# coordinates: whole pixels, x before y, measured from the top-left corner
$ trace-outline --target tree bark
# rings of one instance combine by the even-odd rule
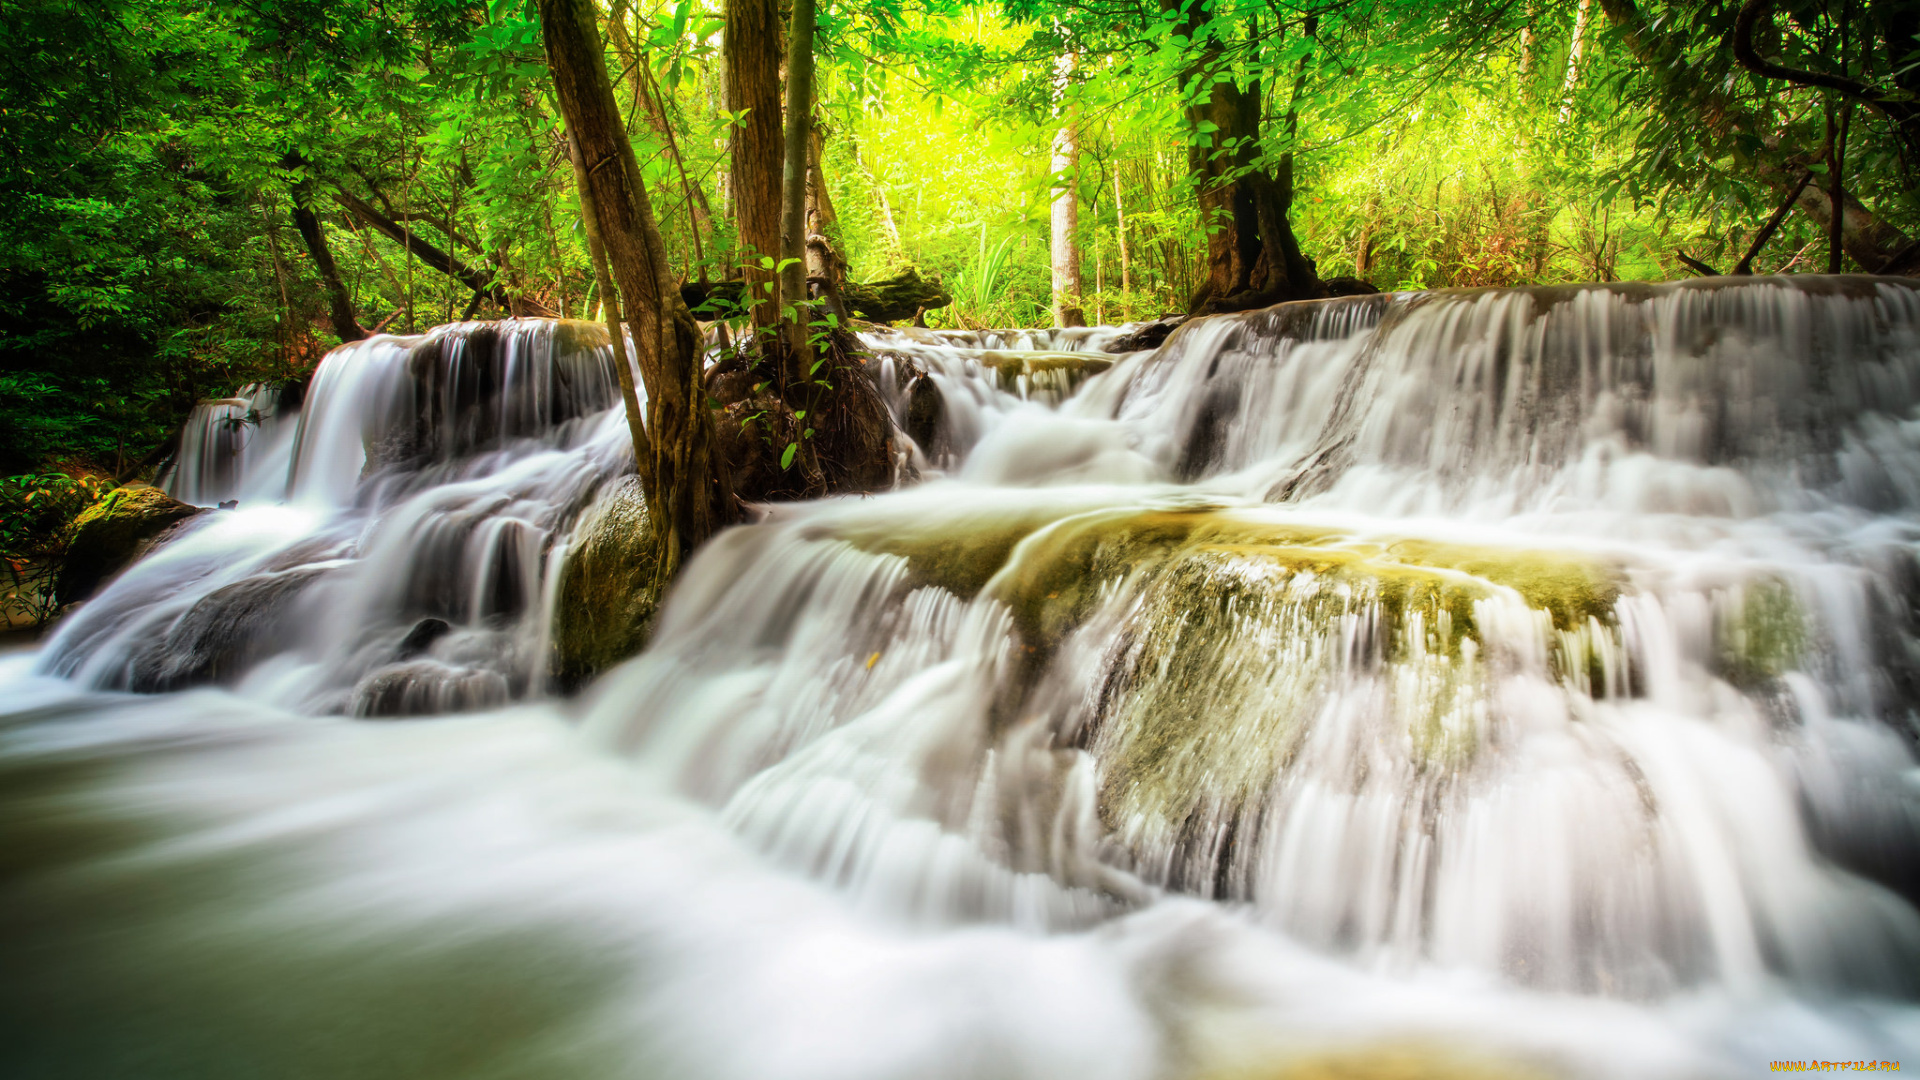
[[[1244,89],[1233,80],[1224,48],[1207,34],[1210,17],[1199,2],[1187,6],[1182,31],[1189,41],[1206,39],[1180,76],[1188,126],[1195,133],[1188,149],[1188,168],[1198,196],[1202,224],[1208,239],[1205,277],[1187,305],[1192,314],[1245,310],[1324,293],[1309,261],[1300,252],[1288,218],[1292,193],[1291,154],[1284,156],[1277,180],[1254,166],[1260,157],[1260,87],[1257,80]],[[1304,78],[1304,59],[1296,83]],[[1161,0],[1170,10],[1174,0]]]
[[[780,306],[792,309],[792,321],[787,328],[788,378],[790,383],[805,379],[812,364],[812,351],[808,344],[809,296],[806,279],[807,193],[812,135],[813,44],[815,13],[813,0],[792,0],[786,86],[780,260],[783,265],[778,290]]]
[[[809,282],[819,282],[829,309],[843,325],[850,316],[843,294],[847,267],[841,248],[840,231],[824,172],[825,148],[825,127],[817,118],[812,123],[807,217],[808,225],[806,270]]]
[[[517,301],[494,282],[494,273],[475,269],[437,248],[356,196],[344,190],[336,190],[333,197],[344,208],[433,268],[464,283],[468,288],[483,292],[503,310],[551,318],[552,312],[528,298]]]
[[[775,279],[758,265],[760,256],[777,258],[780,247],[780,207],[783,155],[779,68],[781,48],[781,20],[778,0],[726,0],[723,45],[726,70],[726,108],[746,114],[731,131],[730,152],[732,199],[742,247],[741,261],[755,297],[772,301],[771,291],[762,287]],[[778,303],[762,303],[752,309],[752,322],[756,328],[774,326],[778,321]]]
[[[1558,117],[1559,123],[1566,124],[1572,117],[1574,94],[1579,81],[1586,34],[1588,28],[1591,0],[1580,0],[1572,32],[1565,74],[1561,91],[1562,102]]]
[[[1050,167],[1054,182],[1051,192],[1051,290],[1053,322],[1056,327],[1085,326],[1085,317],[1080,304],[1083,288],[1080,253],[1077,246],[1079,219],[1077,172],[1079,151],[1075,117],[1072,109],[1061,100],[1067,92],[1075,61],[1074,53],[1068,52],[1057,58],[1054,89],[1056,97],[1055,118],[1060,122],[1052,144]]]
[[[602,305],[634,451],[637,472],[641,477],[643,489],[652,487],[652,452],[634,382],[622,326],[620,294],[610,275],[595,208],[591,203],[588,180],[578,142],[569,136],[569,152],[574,171],[582,223]]]
[[[1121,276],[1121,286],[1123,294],[1131,292],[1130,261],[1126,230],[1126,223],[1123,205],[1120,170],[1117,161],[1114,173],[1114,188],[1116,219],[1116,235]]]
[[[624,298],[646,390],[652,476],[646,495],[663,582],[692,550],[737,516],[722,462],[714,453],[714,431],[704,392],[701,347],[697,326],[681,298],[630,142],[626,138],[607,74],[593,0],[538,0],[546,50],[563,118],[578,146],[586,179],[583,203],[591,208],[615,286]]]
[[[367,334],[358,324],[350,297],[327,242],[322,224],[311,208],[312,180],[305,173],[305,162],[298,154],[288,154],[282,161],[282,168],[304,174],[291,187],[293,218],[328,295],[330,319],[336,335],[344,343],[363,339]]]
[[[623,0],[614,4],[607,21],[609,36],[624,68],[630,69],[633,82],[633,108],[629,111],[643,116],[650,129],[664,142],[679,174],[689,219],[700,274],[705,275],[703,239],[713,235],[712,211],[704,190],[690,179],[672,122],[667,113],[664,96],[654,79],[645,57],[623,21],[629,6]]]

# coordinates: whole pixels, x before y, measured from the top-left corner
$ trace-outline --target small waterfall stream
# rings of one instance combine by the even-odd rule
[[[256,396],[195,412],[172,489],[195,502],[239,500],[150,554],[4,671],[12,699],[0,721],[0,944],[5,1050],[18,1075],[900,1077],[1749,1076],[1776,1060],[1900,1060],[1920,1043],[1920,292],[1904,280],[1804,277],[1357,297],[1192,322],[1156,350],[1114,354],[1121,330],[870,333],[868,362],[921,478],[885,495],[773,506],[701,549],[667,599],[649,649],[566,699],[547,685],[557,579],[575,523],[632,468],[605,332],[580,323],[465,324],[343,347],[322,363],[295,417]]]

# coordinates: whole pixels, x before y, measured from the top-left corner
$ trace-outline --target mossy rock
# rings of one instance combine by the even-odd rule
[[[995,370],[1000,388],[1005,392],[1018,394],[1020,377],[1026,376],[1032,386],[1048,385],[1063,392],[1069,391],[1089,376],[1106,371],[1114,362],[1113,357],[1104,353],[1065,351],[1041,352],[1011,352],[988,350],[980,354],[979,363]]]
[[[1774,686],[1782,675],[1802,665],[1810,648],[1812,635],[1806,611],[1793,587],[1780,577],[1768,575],[1716,596],[1715,671],[1740,689],[1762,689]]]
[[[70,527],[68,546],[56,587],[56,597],[62,605],[87,598],[106,580],[141,557],[161,535],[186,520],[209,511],[178,501],[159,489],[143,484],[132,484],[113,489],[77,516]]]
[[[552,633],[551,677],[561,689],[572,690],[645,648],[663,591],[656,579],[657,562],[644,494],[638,480],[630,477],[606,489],[576,524],[561,568]]]

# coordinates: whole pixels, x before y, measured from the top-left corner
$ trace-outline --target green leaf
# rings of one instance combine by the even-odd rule
[[[796,453],[798,446],[798,442],[788,444],[783,453],[780,460],[780,467],[783,471],[789,468]]]

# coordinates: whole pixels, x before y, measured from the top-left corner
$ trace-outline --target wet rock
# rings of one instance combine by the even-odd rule
[[[1323,284],[1329,297],[1379,294],[1381,290],[1365,280],[1351,276],[1341,276],[1326,280]]]
[[[208,594],[172,624],[167,633],[150,642],[130,661],[128,689],[146,693],[168,692],[193,686],[233,682],[260,661],[294,646],[304,620],[298,597],[324,570],[317,567],[256,575]]]
[[[451,631],[451,625],[444,619],[430,617],[420,620],[408,633],[396,650],[396,659],[402,661],[412,659],[428,651],[435,642]]]
[[[159,489],[139,483],[114,489],[80,514],[72,523],[67,553],[56,586],[56,596],[62,605],[89,597],[104,581],[139,558],[167,532],[184,521],[210,511],[175,500]]]
[[[1020,394],[1023,378],[1029,391],[1051,390],[1062,396],[1068,395],[1086,378],[1107,370],[1113,363],[1113,357],[1105,353],[1082,351],[1033,351],[1011,352],[989,350],[980,353],[980,363],[995,370],[1000,388],[1007,393]]]
[[[1185,321],[1185,316],[1163,319],[1146,325],[1131,333],[1115,339],[1107,344],[1107,351],[1117,354],[1158,348],[1174,330]]]
[[[507,703],[511,691],[506,677],[495,671],[451,666],[430,660],[418,660],[379,668],[361,680],[354,688],[351,712],[356,717],[371,719],[392,719],[430,716],[487,709]]]
[[[937,384],[929,377],[923,374],[913,379],[908,390],[908,403],[905,419],[905,431],[922,450],[931,456],[936,452],[935,447],[946,408],[944,398]]]
[[[560,573],[552,637],[551,677],[560,689],[570,691],[584,685],[592,677],[640,651],[646,644],[661,596],[661,585],[655,581],[656,560],[643,491],[637,479],[630,477],[608,488],[575,526]]]

